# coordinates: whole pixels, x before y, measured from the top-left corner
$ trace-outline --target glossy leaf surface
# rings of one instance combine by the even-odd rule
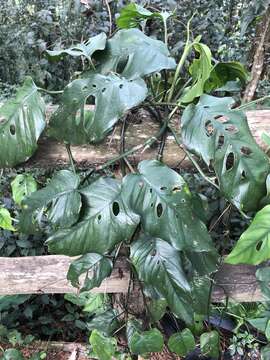
[[[93,330],[90,336],[89,340],[92,347],[94,351],[95,355],[97,355],[99,360],[109,360],[113,359],[117,348],[117,342],[115,338],[109,337],[104,336],[102,333],[96,330]]]
[[[45,104],[39,94],[36,86],[31,78],[27,77],[22,87],[19,88],[15,98],[11,99],[4,103],[0,109],[0,168],[8,167],[12,167],[26,160],[33,155],[37,147],[37,142],[45,126]]]
[[[200,157],[209,166],[211,165],[215,171],[222,194],[238,208],[245,211],[249,211],[257,209],[259,202],[265,193],[265,185],[266,177],[269,171],[269,162],[266,156],[256,143],[250,132],[245,115],[241,111],[230,109],[234,102],[233,98],[217,98],[207,95],[203,95],[197,105],[190,104],[185,110],[182,119],[182,137],[184,144],[188,150]]]
[[[47,241],[50,251],[54,253],[68,255],[72,256],[94,252],[101,254],[105,254],[112,250],[117,243],[129,240],[135,230],[139,221],[139,216],[134,213],[124,202],[121,195],[121,186],[118,181],[110,178],[101,178],[80,191],[87,206],[83,217],[80,222],[68,229],[60,230],[51,236]]]

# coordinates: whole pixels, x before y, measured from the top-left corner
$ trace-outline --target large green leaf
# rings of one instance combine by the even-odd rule
[[[81,144],[101,141],[112,128],[118,120],[126,111],[142,102],[145,98],[147,94],[147,89],[143,79],[137,79],[133,81],[129,81],[114,74],[110,74],[106,76],[94,73],[89,73],[87,78],[75,80],[66,87],[62,96],[59,107],[51,117],[50,121],[49,134],[60,141],[65,141],[71,144]],[[95,111],[84,110],[85,103],[90,96],[95,96]]]
[[[63,56],[68,55],[76,57],[80,56],[84,56],[91,61],[91,57],[95,51],[100,50],[104,50],[106,43],[106,38],[107,38],[105,33],[101,33],[93,37],[82,43],[77,44],[67,49],[55,50],[52,51],[48,50],[45,52],[47,53],[49,58],[53,60],[58,60],[62,58]]]
[[[164,69],[174,69],[176,65],[175,60],[171,57],[165,43],[147,36],[144,33],[137,29],[130,29],[128,30],[119,30],[112,38],[108,40],[105,52],[100,59],[102,63],[101,68],[102,73],[107,74],[111,72],[116,72],[128,79],[136,79]]]
[[[115,338],[109,337],[104,336],[102,333],[97,330],[93,330],[89,339],[90,343],[93,348],[95,355],[97,355],[99,360],[110,360],[114,358],[115,353],[117,349],[117,342]]]
[[[27,160],[35,151],[37,147],[37,141],[45,126],[45,105],[39,94],[36,86],[31,78],[27,77],[22,87],[19,88],[15,98],[7,101],[0,109],[0,168],[7,167],[12,167],[19,163]]]
[[[117,319],[119,315],[117,311],[112,309],[109,309],[104,312],[99,314],[98,314],[92,318],[88,323],[87,321],[87,327],[90,331],[95,329],[99,331],[108,336],[112,335],[115,329],[116,330],[119,325],[118,319]]]
[[[68,271],[67,275],[67,279],[70,280],[72,285],[78,287],[79,285],[79,278],[81,274],[87,273],[86,277],[85,277],[82,291],[88,291],[95,287],[99,287],[102,281],[111,274],[112,269],[113,265],[111,260],[107,258],[102,255],[95,253],[87,253],[78,259],[74,260],[71,264]]]
[[[123,182],[123,194],[128,200],[131,208],[141,216],[142,225],[145,232],[170,242],[176,249],[180,250],[184,249],[197,252],[214,250],[205,225],[196,215],[192,201],[192,196],[184,179],[177,173],[157,160],[144,160],[139,165],[140,174],[133,174],[126,176]]]
[[[168,345],[170,351],[174,352],[178,355],[183,357],[187,355],[193,350],[195,349],[196,345],[194,337],[190,329],[187,328],[182,331],[174,334],[169,338]]]
[[[185,146],[190,151],[203,159],[207,165],[214,168],[222,194],[238,208],[247,211],[253,210],[257,209],[258,205],[266,190],[265,183],[267,175],[269,171],[269,162],[267,157],[254,140],[249,129],[245,115],[241,111],[230,109],[234,102],[233,98],[218,98],[207,95],[202,95],[197,105],[190,104],[185,110],[182,119],[182,138]]]
[[[34,178],[31,174],[20,174],[15,177],[15,178],[11,183],[12,193],[12,197],[15,202],[19,205],[21,205],[21,203],[24,198],[37,190],[37,184]]]
[[[163,337],[159,330],[155,328],[147,331],[142,331],[142,327],[140,323],[136,320],[129,320],[126,327],[127,337],[129,348],[132,354],[146,354],[152,352],[158,352],[162,351],[164,342]]]
[[[193,46],[195,50],[199,55],[199,58],[194,59],[189,69],[191,75],[193,80],[192,86],[186,88],[183,96],[181,99],[182,102],[191,102],[197,97],[201,96],[203,93],[205,84],[210,75],[212,68],[211,59],[212,57],[211,52],[207,45],[199,43],[194,43]]]
[[[72,256],[94,252],[102,254],[111,251],[116,244],[130,239],[139,222],[139,216],[134,213],[124,202],[121,195],[121,186],[118,181],[110,178],[101,178],[80,191],[87,206],[82,221],[68,229],[60,230],[50,237],[47,241],[50,251],[54,253],[63,254]]]
[[[248,228],[241,236],[236,245],[230,254],[226,257],[226,262],[232,264],[240,264],[238,263],[251,264],[256,265],[260,263],[270,259],[270,205],[267,205],[261,210],[257,213],[254,219],[251,224]]]
[[[118,28],[125,29],[133,28],[138,27],[138,26],[141,22],[141,21],[149,19],[160,13],[153,13],[142,6],[134,3],[131,3],[121,9],[119,17],[116,19],[116,23],[118,27]]]
[[[203,333],[200,337],[200,345],[202,354],[210,357],[215,359],[219,359],[219,352],[220,342],[219,333],[215,330],[205,333]]]
[[[48,220],[56,226],[64,227],[68,227],[75,223],[78,219],[81,206],[81,198],[78,189],[80,181],[79,177],[72,172],[67,170],[62,170],[57,172],[46,187],[33,193],[23,200],[22,204],[24,209],[32,218],[35,211],[39,209],[46,210],[48,211]]]
[[[193,313],[191,306],[190,286],[183,270],[180,255],[180,253],[164,240],[158,238],[154,238],[144,235],[142,235],[139,239],[132,244],[130,257],[138,275],[140,280],[147,286],[148,285],[156,289],[156,290],[167,302],[172,312],[174,312],[178,317],[182,318],[187,322],[191,322]]]

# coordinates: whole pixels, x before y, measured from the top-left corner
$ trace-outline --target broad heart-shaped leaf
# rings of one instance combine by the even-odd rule
[[[68,55],[76,57],[81,56],[85,56],[86,58],[90,60],[94,52],[98,50],[104,50],[105,48],[106,42],[106,38],[107,38],[105,33],[101,33],[96,36],[93,37],[82,43],[77,44],[67,49],[55,50],[51,51],[47,50],[46,52],[49,58],[53,60],[58,60],[62,58],[63,56]]]
[[[80,190],[86,204],[87,208],[81,221],[75,225],[68,229],[60,230],[51,236],[47,241],[50,251],[54,253],[74,256],[91,252],[95,252],[101,254],[105,254],[112,250],[117,243],[129,240],[136,228],[139,222],[139,216],[134,213],[125,203],[122,198],[121,191],[121,185],[117,180],[110,178],[101,178],[90,185]]]
[[[119,17],[116,19],[116,23],[118,27],[118,28],[125,29],[133,28],[138,27],[141,21],[149,19],[159,13],[153,13],[142,6],[134,3],[131,3],[121,9]]]
[[[71,144],[82,144],[101,141],[125,112],[143,101],[147,95],[147,89],[145,83],[142,79],[137,79],[133,81],[129,81],[114,74],[106,76],[91,72],[87,76],[87,78],[75,80],[66,87],[62,96],[59,107],[51,117],[50,121],[49,134],[60,141],[65,141]],[[90,96],[95,96],[95,111],[84,110],[85,103]]]
[[[82,291],[88,291],[95,287],[99,287],[101,283],[104,279],[110,275],[113,267],[112,261],[102,255],[95,253],[87,253],[78,259],[74,260],[70,265],[67,275],[67,279],[70,280],[73,286],[78,287],[79,285],[79,278],[81,274],[87,273],[83,286]],[[90,274],[88,273],[90,270]]]
[[[45,105],[43,100],[40,96],[36,87],[33,81],[30,77],[27,77],[22,87],[19,88],[15,98],[7,101],[0,109],[0,168],[7,167],[12,167],[26,160],[33,155],[37,147],[37,141],[45,126]]]
[[[191,75],[193,80],[192,86],[186,88],[183,96],[180,100],[185,103],[191,102],[197,97],[201,96],[203,93],[205,84],[210,75],[212,68],[211,59],[212,57],[211,52],[207,45],[199,43],[194,43],[193,46],[196,52],[199,53],[199,58],[194,59],[189,69]]]
[[[208,79],[205,84],[204,89],[206,92],[210,92],[216,89],[223,87],[227,82],[232,81],[239,79],[242,85],[248,80],[249,73],[240,62],[218,62],[213,68]]]
[[[245,115],[241,111],[230,109],[234,102],[233,98],[218,98],[204,94],[197,105],[190,104],[185,110],[182,119],[182,136],[183,142],[187,149],[203,159],[207,165],[214,168],[222,194],[238,208],[244,211],[249,211],[257,209],[258,205],[266,190],[265,185],[266,177],[269,171],[269,162],[266,156],[256,143],[250,132]]]
[[[102,333],[97,330],[93,330],[89,339],[90,343],[93,348],[95,355],[97,355],[99,360],[112,360],[114,357],[115,353],[117,349],[117,342],[115,338],[109,337],[104,336]]]
[[[182,264],[179,252],[168,243],[162,239],[150,237],[146,235],[142,235],[139,239],[132,244],[130,256],[140,280],[147,286],[153,287],[167,302],[172,312],[187,322],[191,322],[193,314],[193,310],[191,308],[191,303],[190,286],[182,267]]]
[[[147,331],[142,331],[142,327],[141,323],[136,320],[129,320],[127,323],[126,329],[128,344],[131,353],[136,354],[146,354],[152,352],[158,352],[162,351],[164,342],[163,337],[159,330],[155,328]]]
[[[176,66],[175,60],[170,55],[166,46],[163,42],[151,38],[145,35],[144,33],[137,29],[131,29],[127,30],[120,30],[109,40],[107,42],[105,53],[102,53],[102,58],[100,58],[101,63],[101,67],[100,69],[103,74],[107,74],[111,72],[115,72],[128,79],[136,79],[164,69],[174,69]]]
[[[33,193],[22,201],[22,205],[26,212],[32,217],[35,211],[38,209],[48,210],[48,219],[55,227],[68,227],[75,223],[78,219],[81,206],[81,197],[78,191],[80,180],[78,176],[73,174],[73,172],[66,170],[62,170],[57,172],[46,187]]]
[[[187,355],[193,350],[194,350],[196,346],[195,339],[190,329],[187,328],[182,331],[174,334],[169,338],[168,345],[170,351],[174,352],[178,355],[183,357]]]
[[[267,205],[255,215],[255,217],[251,224],[248,228],[241,236],[236,245],[230,254],[226,257],[226,262],[232,264],[238,264],[240,263],[257,265],[265,261],[270,259],[270,205]]]
[[[37,184],[34,178],[31,174],[20,174],[15,177],[15,179],[11,182],[12,194],[13,199],[19,206],[24,198],[24,197],[28,196],[32,193],[36,191],[37,191]]]
[[[145,232],[154,236],[159,237],[171,243],[176,249],[180,250],[184,249],[197,252],[214,250],[213,246],[205,225],[196,215],[192,203],[192,196],[185,181],[179,174],[160,162],[155,160],[147,160],[140,162],[138,167],[141,174],[132,174],[125,177],[123,181],[123,194],[128,200],[130,206],[135,212],[141,216],[142,226]]]
[[[200,345],[202,354],[208,356],[212,358],[217,359],[219,358],[219,350],[220,344],[219,333],[215,330],[205,333],[203,333],[200,337]]]
[[[9,211],[6,209],[2,207],[1,209],[0,207],[0,228],[7,230],[14,231],[15,231],[15,229],[12,224],[12,219]]]

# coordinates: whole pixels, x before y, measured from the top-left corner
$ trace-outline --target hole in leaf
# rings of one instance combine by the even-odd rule
[[[224,144],[224,136],[222,135],[220,135],[218,139],[218,149],[221,149]]]
[[[242,146],[240,150],[242,154],[248,156],[252,154],[252,150],[248,147],[244,146]]]
[[[243,170],[241,174],[241,178],[242,180],[246,179],[246,174],[244,170]]]
[[[219,182],[218,178],[214,178],[216,179],[214,181],[217,186],[219,186]]]
[[[119,87],[121,90],[123,88],[123,84],[120,84]]]
[[[181,190],[181,186],[177,185],[173,187],[172,190],[173,193],[178,192],[182,191]]]
[[[210,107],[206,105],[205,106],[204,104],[204,108],[207,109]]]
[[[151,251],[151,256],[154,257],[155,256],[157,252],[156,249],[153,249],[152,253]]]
[[[113,202],[112,209],[114,215],[117,216],[119,214],[120,210],[120,208],[118,202],[114,201],[116,202]]]
[[[161,203],[160,202],[157,206],[156,212],[157,210],[157,216],[160,217],[161,217],[161,216],[163,212],[163,207]]]
[[[185,199],[181,199],[181,203],[185,203],[187,201]]]
[[[102,217],[99,213],[98,218],[99,223]]]
[[[151,203],[150,206],[153,207],[154,205],[154,203]]]
[[[230,152],[227,157],[226,160],[226,169],[227,171],[232,169],[234,165],[235,158],[233,152]]]
[[[15,125],[11,124],[13,125],[10,125],[10,131],[11,135],[15,135],[16,130]]]
[[[167,187],[166,186],[162,186],[161,188],[160,186],[160,190],[165,191],[163,190],[167,190]]]
[[[4,123],[6,120],[4,117],[0,117],[0,124]]]
[[[257,243],[256,248],[257,249],[255,250],[260,251],[261,248],[263,244],[263,241],[261,240]]]
[[[106,88],[103,88],[102,91],[103,94],[106,90]]]
[[[98,86],[96,84],[92,84],[92,87],[95,88]]]
[[[210,159],[209,166],[208,167],[210,172],[214,172],[214,169],[213,164],[214,160],[212,159]]]
[[[151,189],[150,187],[149,192],[152,193],[152,188]]]
[[[212,136],[214,132],[214,128],[212,122],[209,120],[205,122],[205,126],[206,134],[208,137]]]
[[[227,131],[231,134],[236,134],[238,132],[238,128],[235,126],[231,124],[225,127],[226,132]]]
[[[126,64],[127,65],[129,58],[129,56],[122,56],[118,62],[117,65],[116,69],[116,73],[120,74],[121,73],[122,73],[125,68]]]
[[[84,85],[81,90],[83,91],[87,91],[88,89],[88,85]]]
[[[222,115],[217,115],[213,118],[216,120],[221,123],[225,123],[229,120],[228,119],[226,116]]]

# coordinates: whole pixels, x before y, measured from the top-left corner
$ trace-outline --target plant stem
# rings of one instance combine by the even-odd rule
[[[37,87],[38,91],[41,91],[52,95],[61,94],[65,91],[61,90],[57,91],[52,91],[38,87],[38,89]]]
[[[193,164],[202,177],[209,183],[219,190],[219,188],[210,178],[206,176],[195,159],[192,156],[179,140],[177,135],[174,129],[169,125],[168,126],[174,137],[176,142],[179,146],[185,153],[189,159]]]
[[[190,23],[192,19],[192,16],[191,18],[187,24],[187,37],[183,53],[179,62],[176,69],[173,80],[168,96],[168,102],[171,102],[174,92],[176,83],[183,66],[188,55],[191,47],[193,45],[189,43],[190,34],[189,36],[190,28]]]
[[[76,175],[76,171],[74,163],[74,159],[71,151],[70,144],[67,144],[66,142],[65,146],[69,157],[69,161],[72,168],[73,173]]]
[[[167,48],[168,46],[168,35],[167,22],[167,18],[163,17],[162,16],[164,27],[164,42],[166,46]]]
[[[246,108],[250,106],[251,105],[259,103],[264,101],[268,99],[270,99],[270,95],[267,95],[261,98],[257,99],[254,100],[239,106],[240,107],[235,108],[238,109],[240,109],[241,110]]]

